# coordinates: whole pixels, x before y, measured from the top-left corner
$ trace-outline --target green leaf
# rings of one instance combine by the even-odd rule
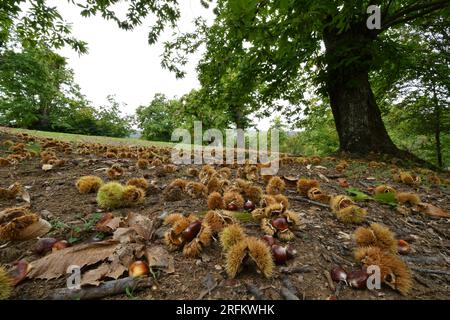
[[[391,192],[387,192],[389,193],[382,193],[378,194],[373,197],[375,201],[382,203],[387,204],[394,207],[397,205],[396,196],[395,198],[395,193]]]
[[[372,197],[364,193],[358,189],[356,188],[349,188],[344,190],[348,193],[353,197],[353,200],[357,201],[361,201],[373,199]]]
[[[234,212],[233,215],[235,218],[242,222],[248,222],[253,220],[251,213],[245,212],[244,212],[236,211],[238,212]]]
[[[289,7],[291,3],[291,0],[280,0],[280,8],[281,12],[286,12]]]
[[[80,239],[75,237],[71,237],[68,239],[68,243],[73,244],[79,241],[80,241]]]
[[[126,287],[125,290],[125,292],[128,298],[132,299],[136,299],[135,298],[133,294],[133,290],[128,287]]]

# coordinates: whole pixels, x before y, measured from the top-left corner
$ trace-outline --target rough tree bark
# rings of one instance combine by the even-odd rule
[[[37,129],[42,130],[49,130],[51,126],[50,125],[50,118],[49,111],[46,105],[45,105],[39,109],[39,119],[37,123]]]
[[[324,35],[324,40],[326,51],[327,72],[326,85],[340,143],[340,151],[344,151],[363,155],[372,152],[377,152],[391,154],[398,154],[399,150],[394,144],[390,138],[383,123],[380,110],[376,102],[369,80],[369,73],[372,62],[372,57],[370,53],[370,45],[375,38],[362,24],[361,26],[354,26],[349,30],[340,34],[335,30],[327,30]]]
[[[237,129],[245,129],[247,125],[246,122],[246,120],[239,105],[234,104],[229,106],[229,108],[232,119],[235,124]]]
[[[441,141],[440,137],[441,131],[440,125],[441,119],[441,108],[439,102],[437,98],[436,90],[434,87],[433,90],[434,112],[435,116],[435,134],[436,150],[437,162],[439,167],[441,168],[443,167],[442,154],[441,145]]]

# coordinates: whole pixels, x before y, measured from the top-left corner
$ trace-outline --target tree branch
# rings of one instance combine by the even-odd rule
[[[404,7],[396,13],[386,19],[381,29],[383,31],[395,25],[407,22],[421,17],[450,5],[450,0],[440,0],[435,2],[427,3],[421,3],[416,5],[412,5]],[[411,13],[413,15],[407,15]]]
[[[385,9],[384,10],[382,14],[382,20],[383,22],[386,17],[388,13],[390,7],[393,1],[394,0],[389,0],[388,4],[387,4]]]

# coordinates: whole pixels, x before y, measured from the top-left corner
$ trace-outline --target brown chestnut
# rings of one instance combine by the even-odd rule
[[[226,209],[230,211],[237,211],[239,209],[237,205],[233,202],[231,202],[227,205]]]
[[[279,245],[272,245],[272,253],[274,260],[276,264],[285,264],[288,259],[288,257],[286,248]]]
[[[274,227],[280,231],[283,231],[288,229],[288,223],[286,218],[284,217],[279,217],[274,219],[273,218],[272,222],[271,222]]]
[[[244,203],[244,208],[246,211],[250,211],[249,212],[254,210],[256,206],[255,205],[252,201],[248,200]]]
[[[201,229],[202,224],[201,221],[197,220],[193,222],[189,224],[189,225],[182,233],[182,238],[187,242],[189,242],[195,238]]]
[[[144,173],[143,176],[145,179],[149,179],[153,176],[149,173]]]
[[[60,240],[53,244],[52,249],[53,252],[65,249],[71,245],[65,240]]]
[[[54,238],[40,238],[36,244],[34,251],[34,253],[40,255],[44,255],[48,252],[52,251],[52,248],[55,243],[59,241],[58,240]]]
[[[357,289],[363,289],[367,288],[367,280],[369,276],[366,271],[362,270],[354,270],[356,271],[352,271],[347,274],[347,280],[350,287]]]
[[[129,268],[129,275],[132,277],[136,277],[148,274],[149,273],[149,269],[146,263],[142,261],[136,261],[132,263]]]
[[[409,243],[404,240],[400,240],[402,239],[398,240],[398,244],[397,249],[398,249],[398,253],[403,255],[408,254],[411,250]]]
[[[270,247],[276,243],[276,239],[273,237],[269,235],[265,235],[262,237],[262,241],[263,239]]]
[[[330,272],[331,277],[333,281],[338,282],[342,282],[340,281],[347,283],[347,273],[344,269],[339,266],[337,266],[333,268],[332,269]]]
[[[289,244],[286,248],[287,258],[289,259],[293,259],[297,254],[297,250],[295,248],[290,245]]]

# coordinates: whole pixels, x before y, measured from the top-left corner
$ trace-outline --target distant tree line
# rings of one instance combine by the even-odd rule
[[[107,105],[94,108],[81,92],[79,86],[74,82],[73,71],[69,69],[65,58],[57,54],[41,43],[26,47],[16,44],[8,48],[3,48],[0,53],[0,125],[48,131],[55,131],[71,133],[120,137],[128,136],[132,130],[132,117],[121,115],[120,106],[113,96],[109,96]]]

